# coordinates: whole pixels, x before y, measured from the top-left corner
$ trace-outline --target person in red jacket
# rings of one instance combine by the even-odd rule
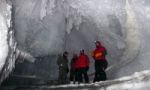
[[[82,83],[83,81],[83,75],[84,77],[85,83],[89,83],[89,78],[87,74],[87,72],[89,68],[89,64],[90,62],[88,56],[85,54],[83,48],[81,51],[80,49],[80,54],[76,63],[76,67],[78,72],[77,71],[78,75],[78,79],[77,77],[79,83]]]
[[[70,82],[71,84],[74,83],[74,85],[77,80],[77,73],[76,66],[76,62],[78,59],[78,55],[76,54],[74,54],[72,60],[71,58],[70,69]]]
[[[93,52],[92,55],[95,61],[95,77],[93,82],[99,81],[103,81],[107,79],[107,77],[105,71],[107,67],[108,64],[105,55],[106,57],[107,51],[105,47],[101,45],[100,41],[97,41],[95,42],[96,48]]]

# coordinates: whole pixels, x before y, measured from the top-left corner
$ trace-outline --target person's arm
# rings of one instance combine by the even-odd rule
[[[104,55],[107,55],[107,51],[105,47],[104,50]]]
[[[90,70],[89,69],[90,63],[90,61],[87,55],[86,56],[87,60],[86,64],[87,63],[86,71]]]
[[[67,74],[69,71],[68,60],[67,58]]]
[[[105,49],[105,55],[107,55],[107,51]]]
[[[91,54],[91,55],[95,61],[94,50]]]
[[[60,66],[61,62],[61,56],[59,56],[57,60],[57,65]]]

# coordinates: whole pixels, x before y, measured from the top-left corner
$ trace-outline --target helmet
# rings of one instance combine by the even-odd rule
[[[68,52],[66,51],[62,54],[66,56],[68,55]]]
[[[80,49],[80,53],[84,53],[84,49]]]

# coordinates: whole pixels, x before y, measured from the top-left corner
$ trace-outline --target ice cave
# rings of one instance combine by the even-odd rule
[[[92,74],[94,71],[94,61],[91,56],[91,52],[94,48],[94,41],[99,40],[106,48],[108,52],[107,56],[108,66],[106,73],[109,81],[97,83],[99,87],[94,84],[75,86],[68,85],[63,87],[64,86],[50,86],[47,90],[64,88],[63,90],[70,90],[70,86],[74,90],[80,89],[83,90],[91,90],[92,87],[101,90],[139,90],[143,89],[145,90],[149,90],[150,88],[146,83],[150,83],[150,67],[149,63],[150,55],[150,47],[149,43],[150,33],[150,0],[0,0],[0,81],[1,85],[7,87],[8,84],[12,84],[16,86],[19,84],[25,84],[27,85],[32,83],[53,82],[58,79],[58,67],[56,63],[57,57],[65,51],[69,51],[69,61],[71,58],[73,53],[79,53],[79,49],[85,49],[85,53],[89,56],[91,64],[90,65],[90,69],[88,73],[91,79],[93,78]],[[46,90],[41,88],[42,89],[10,89],[13,90]],[[131,83],[126,83],[126,79]],[[135,88],[134,85],[139,86]],[[10,90],[9,88],[4,90]],[[119,84],[117,87],[116,83]]]

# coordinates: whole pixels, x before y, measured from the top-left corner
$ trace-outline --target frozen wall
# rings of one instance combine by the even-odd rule
[[[143,1],[137,0],[132,0],[131,4],[132,6],[132,10],[133,10],[136,17],[136,21],[138,22],[138,28],[140,31],[140,37],[139,35],[140,42],[139,53],[137,57],[133,59],[135,60],[132,62],[131,62],[120,69],[116,75],[116,77],[120,76],[119,77],[126,75],[130,75],[128,74],[130,73],[134,73],[132,72],[139,71],[150,69],[149,64],[149,57],[150,59],[149,54],[150,54],[149,51],[150,53],[149,40],[149,28],[150,16],[149,18],[150,10],[150,1],[146,0],[141,0]],[[128,73],[124,73],[127,72],[128,72]]]
[[[125,6],[126,2],[124,1],[101,1],[97,2],[97,0],[92,1],[88,1],[84,0],[82,1],[76,0],[78,1],[66,0],[45,0],[41,1],[29,0],[23,1],[25,0],[13,0],[15,24],[14,25],[16,31],[15,35],[18,42],[19,47],[18,48],[27,52],[28,52],[35,57],[39,57],[49,55],[57,55],[61,53],[65,50],[69,51],[71,57],[71,53],[78,53],[81,48],[85,49],[90,58],[91,51],[94,49],[94,40],[98,40],[102,41],[103,45],[105,45],[108,51],[108,60],[110,64],[114,64],[120,60],[123,53],[126,48],[126,42],[125,40],[128,34],[126,30],[126,14]],[[53,78],[57,76],[56,58],[51,58],[49,63],[56,63],[51,66],[52,67],[49,71],[53,71]],[[91,67],[93,67],[93,61],[91,58]],[[113,4],[113,9],[109,6]],[[94,70],[91,68],[91,72]]]
[[[139,31],[138,23],[135,16],[134,12],[128,3],[124,0],[117,1],[119,0],[112,1],[108,0],[102,1],[92,0],[86,1],[88,0],[81,0],[83,1],[78,0],[74,1],[70,0],[45,0],[41,1],[29,0],[23,1],[25,0],[13,0],[14,9],[15,26],[16,34],[16,38],[19,44],[19,49],[23,50],[29,53],[35,57],[38,57],[48,55],[55,55],[59,54],[65,50],[69,51],[69,53],[78,53],[81,48],[86,49],[86,53],[90,56],[92,49],[94,49],[94,40],[98,40],[102,41],[103,45],[105,45],[108,51],[108,57],[107,57],[111,67],[109,69],[108,73],[112,74],[115,70],[121,67],[116,67],[118,62],[122,61],[127,63],[132,60],[137,54],[140,46]],[[57,61],[51,57],[51,63],[55,63]],[[53,67],[52,71],[56,72],[57,68],[54,64],[55,71]],[[91,68],[93,65],[92,58],[91,60]],[[133,40],[129,39],[133,37]],[[113,76],[109,76],[110,78]],[[56,76],[58,75],[53,74]]]
[[[11,11],[12,5],[11,7],[11,2],[4,0],[0,0],[0,83],[10,74],[14,67],[15,63],[15,48],[16,44],[14,40],[13,41],[14,37],[13,38],[14,34],[12,27],[11,20]]]
[[[0,47],[1,51],[0,56],[1,54],[0,58],[1,62],[0,63],[0,70],[1,70],[5,63],[5,59],[7,58],[8,51],[7,38],[8,29],[6,25],[7,25],[5,19],[3,18],[5,17],[1,15],[3,14],[0,14],[0,18],[1,24],[0,22],[1,27],[0,25],[1,35],[0,33],[1,41],[1,45],[0,43],[1,46]]]

